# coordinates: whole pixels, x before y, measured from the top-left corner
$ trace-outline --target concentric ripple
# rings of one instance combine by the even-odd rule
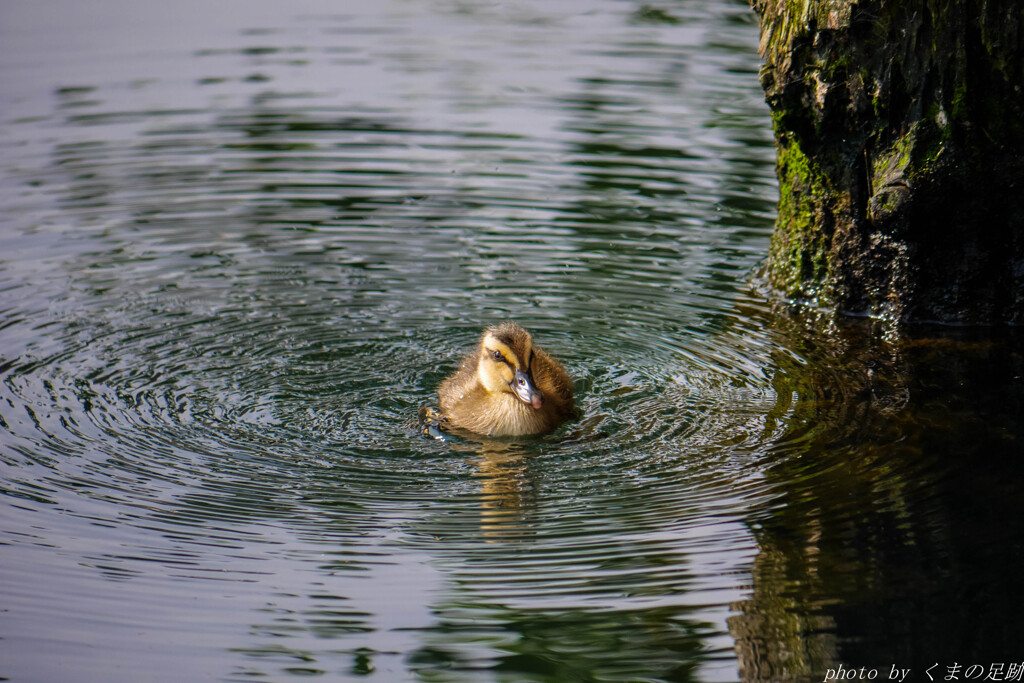
[[[748,590],[745,572],[756,549],[745,515],[768,495],[756,463],[785,428],[793,397],[773,386],[780,350],[745,282],[766,248],[775,197],[769,124],[757,84],[756,28],[745,4],[660,12],[601,3],[462,8],[370,2],[342,15],[255,2],[244,21],[192,6],[120,33],[71,9],[53,40],[77,59],[17,66],[3,134],[0,194],[0,397],[7,594],[16,596],[4,642],[29,654],[72,643],[64,658],[19,657],[11,674],[102,681],[174,671],[174,680],[240,680],[325,674],[410,680],[674,680],[734,677],[736,666],[726,619]],[[501,441],[424,435],[418,416],[486,324],[516,318],[572,372],[579,417],[543,438]],[[95,22],[95,40],[70,32],[75,21]],[[142,55],[123,58],[129,33]],[[180,16],[206,17],[196,32]]]

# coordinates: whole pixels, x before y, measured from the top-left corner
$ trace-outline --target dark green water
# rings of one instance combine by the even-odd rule
[[[1024,369],[1019,338],[989,330],[914,329],[904,343],[882,343],[868,321],[815,322],[786,310],[750,282],[768,246],[776,196],[769,116],[759,88],[755,16],[743,2],[364,2],[84,3],[7,0],[0,8],[0,675],[14,681],[278,681],[295,679],[397,681],[820,681],[836,667],[911,668],[910,680],[927,680],[927,667],[1024,662],[1019,642],[1024,525],[1021,476]],[[486,326],[507,317],[521,321],[573,374],[582,417],[542,439],[483,443],[423,436],[416,414]]]

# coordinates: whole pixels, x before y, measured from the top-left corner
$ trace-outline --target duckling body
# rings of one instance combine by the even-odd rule
[[[488,436],[512,436],[538,434],[552,430],[568,418],[575,410],[570,378],[559,363],[533,344],[532,336],[515,322],[507,322],[486,329],[476,350],[464,359],[458,371],[443,381],[438,390],[442,415],[454,426]]]

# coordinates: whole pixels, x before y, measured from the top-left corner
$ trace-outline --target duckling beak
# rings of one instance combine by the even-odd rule
[[[542,406],[543,397],[541,393],[536,387],[529,376],[520,370],[516,370],[512,385],[513,390],[516,396],[525,403],[531,405],[534,409],[538,409]]]

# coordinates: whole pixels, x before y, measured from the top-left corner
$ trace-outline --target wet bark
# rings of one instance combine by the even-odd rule
[[[767,280],[793,299],[805,299],[841,311],[874,315],[893,321],[922,320],[975,323],[1024,322],[1024,2],[1009,0],[751,0],[761,18],[762,84],[773,115],[780,187],[778,217],[766,271]]]

